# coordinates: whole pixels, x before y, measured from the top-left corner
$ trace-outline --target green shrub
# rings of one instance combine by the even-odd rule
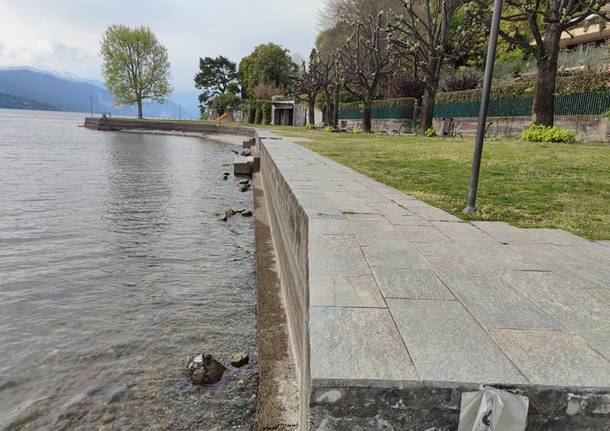
[[[561,76],[557,78],[556,87],[556,94],[560,95],[592,92],[609,91],[610,72],[593,72],[589,71],[585,73],[580,73],[568,76]],[[491,93],[491,100],[519,98],[533,95],[535,88],[535,82],[531,80],[493,87]],[[481,96],[481,89],[438,93],[436,99],[436,103],[449,102],[479,101]]]
[[[263,117],[263,113],[262,104],[258,103],[256,104],[255,119],[254,123],[257,124],[262,124]]]
[[[264,124],[271,124],[272,107],[272,103],[268,101],[264,101],[261,105],[262,109],[263,121]]]
[[[566,143],[574,142],[575,138],[575,134],[570,130],[555,126],[551,127],[541,125],[531,124],[521,133],[521,139],[531,142],[543,142]]]
[[[251,102],[247,105],[248,113],[248,123],[253,124],[255,123],[256,115],[256,107],[255,103]]]
[[[405,97],[407,98],[397,98],[374,100],[371,107],[378,108],[382,107],[389,108],[412,108],[415,103],[415,98]],[[362,110],[363,106],[361,102],[353,102],[349,103],[339,103],[339,110],[357,109]]]
[[[306,130],[316,130],[316,126],[313,124],[307,124],[305,127]]]
[[[325,132],[330,133],[337,133],[342,131],[341,128],[340,128],[336,126],[327,126],[324,130]]]
[[[436,129],[433,127],[429,127],[425,132],[425,136],[428,137],[436,137],[437,135]]]

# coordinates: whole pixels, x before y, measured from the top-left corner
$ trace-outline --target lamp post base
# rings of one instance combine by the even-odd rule
[[[476,213],[477,210],[476,207],[472,206],[467,206],[469,207],[464,208],[463,212],[466,214],[471,214]]]

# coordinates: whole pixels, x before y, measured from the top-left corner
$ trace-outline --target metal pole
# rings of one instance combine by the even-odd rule
[[[90,107],[91,115],[93,115],[93,98],[94,97],[90,96]]]
[[[178,105],[179,111],[179,120],[181,120],[181,107],[182,106]]]
[[[486,63],[482,92],[477,132],[474,151],[468,200],[468,205],[464,210],[465,213],[472,213],[476,212],[476,201],[483,145],[485,135],[487,118],[495,58],[499,27],[501,16],[502,0],[494,0],[494,5]]]

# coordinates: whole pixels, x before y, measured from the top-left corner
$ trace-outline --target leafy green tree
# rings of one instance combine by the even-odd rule
[[[220,94],[228,92],[236,94],[239,90],[237,82],[237,68],[235,63],[223,56],[219,56],[215,58],[207,57],[199,59],[199,71],[195,76],[194,80],[196,88],[202,91],[199,97],[201,113],[203,113],[210,99]]]
[[[226,92],[218,95],[211,99],[209,103],[209,107],[215,110],[218,115],[222,115],[226,112],[229,112],[237,108],[241,104],[241,99],[235,94],[230,92]]]
[[[142,104],[144,100],[150,100],[162,103],[172,91],[170,83],[170,65],[166,48],[159,42],[153,32],[147,27],[130,28],[122,25],[111,25],[107,29],[102,38],[100,51],[103,61],[102,71],[107,87],[116,99],[117,103],[127,105],[137,104],[139,119],[143,118]]]
[[[568,33],[575,28],[596,17],[602,21],[610,21],[608,10],[610,0],[506,0],[506,6],[503,10],[503,18],[504,24],[500,30],[500,35],[508,42],[523,49],[525,53],[533,55],[537,64],[537,72],[533,108],[536,125],[552,126],[554,122],[554,96],[557,78],[558,63],[561,37],[564,32]]]
[[[252,53],[241,60],[239,66],[239,77],[242,87],[242,97],[246,97],[258,84],[270,84],[287,90],[292,84],[297,69],[296,65],[289,56],[289,51],[276,44],[270,43],[257,46]]]

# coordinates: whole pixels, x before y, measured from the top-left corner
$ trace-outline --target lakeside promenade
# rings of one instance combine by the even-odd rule
[[[374,429],[389,423],[397,429],[456,429],[462,391],[484,384],[519,389],[530,398],[529,429],[608,429],[610,418],[610,248],[557,229],[520,229],[501,222],[464,222],[447,213],[271,133],[258,130],[261,162],[267,204],[275,214],[274,238],[284,272],[303,269],[303,241],[306,245],[306,283],[300,286],[297,277],[283,279],[293,331],[298,368],[311,389],[303,403],[310,429]],[[302,212],[307,222],[294,220]]]
[[[260,158],[260,171],[255,174],[255,208],[266,207],[265,223],[257,223],[257,256],[260,252],[259,243],[267,243],[257,271],[259,311],[272,309],[259,303],[268,289],[275,289],[266,297],[281,296],[281,329],[265,328],[265,336],[287,334],[295,371],[273,383],[275,396],[289,395],[288,409],[298,397],[298,412],[289,412],[284,429],[340,430],[364,429],[457,430],[462,393],[487,385],[516,390],[529,397],[528,430],[609,430],[610,418],[610,246],[587,240],[558,229],[520,229],[501,222],[466,222],[265,130],[243,129],[256,140],[255,154]],[[264,339],[264,349],[274,349],[284,341]],[[286,364],[287,356],[269,358],[269,364]],[[271,367],[267,375],[277,378],[281,370]],[[276,277],[262,272],[272,267]],[[267,383],[261,374],[261,387]],[[174,122],[171,130],[180,129]]]

